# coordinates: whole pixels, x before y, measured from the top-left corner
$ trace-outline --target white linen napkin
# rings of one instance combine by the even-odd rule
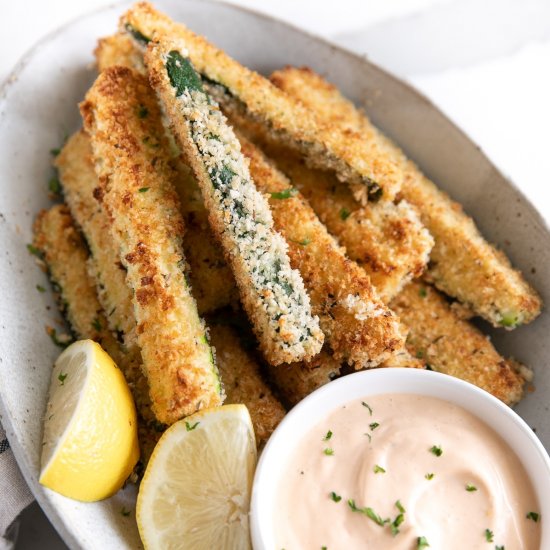
[[[17,524],[14,522],[19,515],[34,499],[21,473],[14,457],[2,426],[0,423],[0,550],[7,550],[13,547],[17,534]]]

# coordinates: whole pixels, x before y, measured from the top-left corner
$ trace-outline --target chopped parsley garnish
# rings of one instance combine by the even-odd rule
[[[94,329],[99,332],[100,331],[102,330],[102,326],[100,320],[97,318],[95,318],[92,322],[91,324]]]
[[[407,512],[399,500],[398,499],[395,503],[396,508],[398,509],[400,513],[398,515],[390,525],[390,528],[393,536],[396,536],[399,532],[399,526],[404,522],[405,518],[404,514]]]
[[[345,207],[341,209],[339,213],[341,219],[344,221],[351,215],[351,212]]]
[[[495,546],[495,550],[505,550],[505,546],[504,545],[498,546],[499,545]]]
[[[420,359],[424,357],[424,352],[422,350],[418,350],[416,353],[416,358],[419,358]]]
[[[419,290],[419,296],[423,298],[427,296],[427,291],[425,287],[421,287]]]
[[[325,455],[329,456],[333,456],[334,454],[334,450],[331,448],[325,448],[323,452]]]
[[[321,549],[322,550],[327,550],[327,547],[326,546],[322,546]]]
[[[539,513],[535,512],[529,512],[526,514],[526,518],[529,519],[530,519],[535,522],[538,522],[540,517]]]
[[[428,480],[432,480],[434,476],[434,473],[428,473],[423,477]]]
[[[435,446],[435,445],[430,448],[430,452],[435,455],[435,456],[440,457],[443,453],[441,446]]]
[[[326,441],[330,440],[333,434],[333,433],[330,429],[326,434],[324,438],[323,437],[323,441]]]
[[[294,188],[289,188],[279,192],[274,192],[270,193],[271,198],[276,199],[281,199],[281,200],[290,198],[295,196],[298,192],[298,190]]]
[[[64,373],[60,373],[58,376],[58,380],[59,380],[61,386],[63,386],[68,375],[67,373],[63,374]]]
[[[402,513],[405,513],[406,511],[402,504],[401,504],[400,500],[397,500],[395,503],[396,508]]]
[[[467,484],[466,487],[465,486],[467,492],[474,492],[478,490],[477,487],[471,484]]]
[[[374,422],[370,424],[369,423],[369,427],[371,431],[373,431],[377,428],[378,428],[380,424],[378,422]]]
[[[200,423],[201,422],[197,422],[191,425],[190,423],[186,421],[185,423],[186,429],[187,432],[194,430]]]
[[[61,152],[61,149],[59,148],[54,148],[50,150],[50,154],[55,157],[56,156]]]
[[[426,538],[427,537],[421,536],[417,538],[417,550],[421,550],[425,548],[430,546]]]
[[[31,254],[41,259],[42,258],[42,254],[40,250],[33,245],[31,244],[27,244],[27,249],[29,252]]]
[[[150,188],[151,187],[143,187],[138,189],[138,192],[141,193],[147,192]]]
[[[41,285],[37,284],[36,287],[36,288],[40,293],[44,293],[46,291],[45,287],[44,287]]]
[[[299,241],[297,240],[289,239],[293,242],[302,246],[306,246],[311,243],[311,239],[307,238],[304,239]]]
[[[334,492],[333,490],[330,494],[330,498],[335,502],[337,503],[341,501],[342,497]]]
[[[126,517],[129,517],[131,512],[131,510],[128,510],[124,507],[122,507],[121,512],[122,515]]]
[[[358,512],[365,515],[380,526],[384,526],[386,523],[390,523],[389,518],[383,520],[373,509],[369,507],[365,507],[361,508],[356,506],[354,499],[349,499],[348,504],[350,508],[353,512]]]
[[[372,408],[365,402],[363,400],[362,405],[366,408],[367,408],[370,414],[371,417],[373,413],[373,412]]]
[[[375,474],[382,473],[386,473],[386,470],[382,467],[377,464],[376,464],[373,469],[373,470]]]
[[[486,541],[489,542],[493,542],[494,538],[494,536],[493,532],[489,529],[485,529],[485,533],[484,531]]]
[[[62,334],[58,335],[56,330],[50,327],[46,327],[47,332],[51,339],[55,345],[61,348],[65,348],[72,342],[72,338],[67,334]]]
[[[61,195],[62,193],[62,187],[60,181],[55,177],[51,177],[48,183],[48,188],[51,193],[57,195]]]
[[[140,119],[143,119],[147,117],[149,113],[148,109],[145,106],[141,105],[140,105],[138,109],[137,114]]]

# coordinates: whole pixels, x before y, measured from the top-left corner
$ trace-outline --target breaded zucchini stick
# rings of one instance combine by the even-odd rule
[[[121,30],[126,30],[138,45],[144,45],[151,39],[177,39],[187,51],[193,65],[210,83],[210,90],[227,108],[229,103],[237,103],[247,111],[248,115],[264,123],[274,135],[303,154],[311,165],[323,169],[334,170],[342,181],[348,182],[359,200],[376,199],[392,200],[401,187],[403,175],[396,165],[380,152],[378,144],[364,140],[358,133],[341,133],[337,126],[329,127],[319,123],[310,111],[272,85],[267,79],[241,65],[219,49],[185,27],[157,11],[148,3],[142,2],[133,6],[121,19]]]
[[[525,380],[524,376],[528,371],[513,361],[504,359],[495,349],[487,337],[471,324],[459,318],[442,295],[430,285],[418,282],[409,284],[390,305],[410,328],[407,342],[407,346],[411,354],[425,361],[431,369],[463,379],[484,389],[511,406],[521,399]]]
[[[378,365],[404,345],[404,337],[401,333],[397,317],[381,301],[368,276],[362,268],[346,257],[344,251],[327,231],[305,199],[297,193],[289,181],[263,154],[256,146],[238,134],[243,152],[250,162],[250,173],[259,191],[270,196],[269,202],[276,228],[286,238],[291,265],[300,271],[311,300],[313,313],[319,316],[321,328],[336,360],[340,362],[345,361],[359,369]]]
[[[429,275],[439,289],[461,301],[494,326],[502,326],[509,329],[530,322],[540,313],[541,299],[502,253],[485,241],[471,218],[465,214],[460,205],[453,201],[424,176],[415,164],[407,159],[401,150],[375,128],[365,114],[344,98],[336,88],[308,69],[287,68],[272,75],[272,81],[291,95],[301,101],[327,123],[362,133],[371,141],[376,141],[391,159],[402,169],[406,176],[401,191],[402,196],[419,210],[421,219],[436,240],[431,255]]]
[[[118,365],[121,355],[118,343],[109,330],[102,308],[97,299],[95,287],[87,272],[86,263],[88,256],[85,245],[75,226],[67,206],[57,205],[40,213],[34,222],[34,245],[42,254],[55,288],[59,294],[57,297],[60,310],[67,319],[75,335],[81,339],[91,339],[99,343]]]
[[[110,330],[117,334],[129,352],[139,354],[137,346],[135,317],[133,311],[131,290],[126,284],[126,272],[120,261],[118,250],[112,241],[110,230],[110,221],[107,215],[94,197],[94,192],[99,185],[92,161],[92,152],[89,138],[82,130],[71,136],[54,162],[64,191],[64,196],[73,217],[85,236],[90,252],[88,263],[90,275],[95,279],[100,303],[107,314]]]
[[[186,229],[183,239],[184,253],[190,267],[190,278],[193,295],[197,302],[198,310],[201,315],[223,308],[238,299],[238,295],[231,271],[224,259],[220,245],[215,241],[208,223],[208,214],[203,204],[198,185],[190,170],[179,157],[174,162],[178,175],[174,183],[180,199],[182,213]],[[99,71],[117,65],[129,67],[144,73],[146,72],[142,53],[134,48],[132,40],[127,34],[116,34],[100,40],[94,52]],[[179,156],[179,150],[174,153]]]
[[[216,356],[226,395],[226,404],[233,404],[241,403],[247,406],[250,413],[258,446],[261,449],[273,431],[285,415],[285,410],[261,376],[259,366],[254,359],[242,346],[238,336],[233,329],[228,326],[212,324],[210,328],[211,341],[216,350]]]
[[[428,262],[434,239],[420,221],[416,212],[405,200],[397,204],[386,202],[371,203],[365,206],[359,205],[353,198],[349,190],[328,173],[308,168],[302,160],[293,153],[274,144],[262,141],[262,146],[277,165],[289,178],[294,186],[307,200],[321,221],[345,249],[348,257],[359,263],[367,273],[383,301],[387,304],[410,281],[422,274]]]
[[[153,418],[150,408],[147,384],[138,363],[132,355],[124,352],[107,327],[107,321],[97,297],[94,280],[88,275],[87,266],[88,252],[82,238],[78,232],[66,205],[58,205],[40,213],[34,224],[34,244],[42,253],[52,280],[60,293],[58,302],[61,311],[67,319],[75,335],[80,339],[91,339],[99,343],[121,369],[131,390],[138,412],[138,434],[142,461],[147,461],[160,435],[150,426]]]
[[[149,383],[153,411],[160,422],[170,424],[198,409],[220,405],[223,400],[218,373],[206,335],[204,324],[199,317],[196,305],[185,278],[186,265],[182,248],[183,222],[173,184],[174,172],[170,166],[167,140],[162,125],[160,111],[145,77],[125,67],[112,67],[102,72],[80,105],[85,128],[91,139],[94,160],[100,183],[95,195],[110,216],[112,237],[119,249],[120,260],[127,269],[126,281],[132,290],[138,342],[141,349],[144,369]]]
[[[209,216],[210,224],[221,243],[236,279],[244,309],[250,319],[262,351],[269,362],[275,365],[311,357],[319,352],[324,336],[319,328],[318,319],[312,316],[309,300],[299,273],[291,268],[283,238],[274,230],[272,217],[266,199],[255,189],[237,139],[217,106],[204,90],[199,76],[177,46],[165,42],[150,44],[145,56],[151,83],[159,97],[177,138],[197,178]]]
[[[323,349],[320,354],[308,361],[281,365],[277,367],[268,366],[268,375],[270,379],[276,387],[282,398],[289,406],[293,406],[315,390],[324,385],[339,377],[341,372],[341,364],[331,354]]]

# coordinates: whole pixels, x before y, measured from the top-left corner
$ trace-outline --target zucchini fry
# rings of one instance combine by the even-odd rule
[[[435,244],[431,254],[429,277],[440,290],[466,304],[475,312],[493,325],[511,329],[531,321],[541,312],[541,299],[502,253],[486,242],[470,217],[453,201],[424,176],[415,164],[407,159],[401,150],[375,128],[365,114],[344,98],[336,88],[308,69],[287,68],[272,74],[272,81],[290,95],[301,101],[328,124],[339,125],[342,129],[360,132],[369,140],[376,141],[391,159],[403,170],[405,177],[400,195],[418,209],[421,219],[435,239]]]
[[[201,315],[209,313],[227,306],[239,298],[231,271],[224,259],[220,245],[215,241],[208,223],[208,214],[203,204],[198,185],[190,170],[180,158],[173,160],[178,176],[175,181],[175,186],[180,199],[181,210],[186,230],[183,237],[184,253],[190,267],[190,277],[192,293],[197,302],[198,310]],[[146,72],[142,53],[135,49],[131,40],[127,34],[116,34],[99,40],[95,53],[97,66],[101,70],[117,65],[132,68],[142,73]]]
[[[70,137],[55,161],[64,192],[64,196],[73,217],[85,236],[90,252],[88,262],[89,272],[96,282],[97,291],[100,303],[107,314],[107,318],[111,331],[117,334],[129,352],[138,354],[135,317],[133,311],[131,290],[126,284],[126,272],[120,261],[118,250],[113,244],[110,232],[110,220],[94,197],[94,191],[99,185],[92,161],[92,152],[89,138],[82,130]]]
[[[144,46],[152,39],[176,39],[188,51],[189,59],[209,84],[209,89],[227,109],[231,103],[245,109],[249,116],[264,123],[276,137],[303,154],[311,165],[323,169],[334,170],[342,181],[348,182],[358,200],[365,202],[369,199],[376,200],[382,197],[386,200],[392,200],[401,187],[403,175],[396,165],[381,153],[378,144],[365,140],[357,133],[352,132],[342,133],[337,126],[329,127],[319,123],[310,111],[271,84],[266,78],[244,67],[201,37],[157,11],[149,3],[141,2],[132,7],[121,19],[121,30],[127,32],[134,40],[137,46]]]
[[[150,426],[154,418],[151,412],[147,384],[140,367],[140,363],[133,355],[124,352],[107,327],[107,322],[102,308],[98,300],[94,281],[87,272],[88,253],[84,241],[78,232],[66,205],[58,205],[39,214],[34,224],[34,244],[42,253],[55,288],[60,292],[58,303],[62,313],[67,319],[75,335],[80,339],[91,339],[99,343],[121,369],[128,383],[138,410],[138,435],[142,461],[147,461],[160,435]]]
[[[391,302],[391,307],[410,328],[406,346],[412,355],[423,360],[434,370],[460,378],[481,387],[510,406],[521,399],[528,370],[514,361],[505,359],[499,355],[487,337],[471,324],[458,316],[440,293],[428,284],[413,282],[404,289],[397,298]]]
[[[159,97],[177,138],[198,180],[213,231],[221,242],[236,279],[244,309],[250,319],[262,351],[270,363],[275,365],[311,357],[319,352],[324,336],[318,325],[318,319],[312,316],[309,300],[299,273],[291,268],[283,238],[274,230],[272,217],[266,199],[255,189],[237,139],[217,106],[203,89],[201,80],[186,57],[182,55],[177,46],[166,43],[151,43],[145,55],[150,81]]]
[[[226,404],[232,404],[241,403],[247,406],[250,413],[256,436],[258,447],[262,448],[273,431],[285,415],[285,410],[261,377],[259,365],[242,346],[238,336],[233,329],[228,326],[211,324],[210,329],[211,341],[216,350],[216,356],[226,395]]]
[[[341,372],[341,364],[331,354],[323,349],[320,354],[308,361],[281,365],[277,367],[268,366],[268,376],[279,392],[284,402],[291,406],[295,405],[308,395],[320,387],[339,377]]]
[[[296,192],[289,181],[263,154],[256,146],[238,134],[243,152],[250,162],[250,173],[259,191],[270,196],[269,202],[276,228],[287,240],[291,265],[300,271],[311,300],[313,313],[319,316],[321,328],[336,360],[340,362],[346,361],[359,369],[378,365],[404,345],[404,338],[400,331],[398,318],[381,301],[368,276],[362,268],[346,257],[344,251],[327,231],[305,199]]]
[[[137,340],[142,353],[144,370],[148,380],[153,411],[160,422],[170,424],[198,409],[220,405],[223,401],[218,373],[202,322],[185,278],[186,265],[181,242],[183,227],[177,196],[173,187],[174,171],[170,166],[167,141],[162,124],[160,110],[145,78],[125,67],[112,67],[101,73],[80,106],[85,128],[91,140],[94,160],[100,184],[94,195],[108,212],[111,222],[111,234],[119,250],[120,260],[127,270],[126,281],[133,294],[132,299],[137,326]]]

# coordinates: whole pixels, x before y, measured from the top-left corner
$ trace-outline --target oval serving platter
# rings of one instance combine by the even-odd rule
[[[59,352],[45,332],[45,325],[55,326],[60,320],[49,292],[41,295],[35,286],[46,286],[46,279],[25,247],[32,239],[32,221],[39,210],[50,205],[46,184],[52,175],[50,151],[80,125],[77,104],[95,78],[92,53],[97,39],[115,31],[119,15],[131,4],[123,3],[80,18],[39,42],[17,67],[0,92],[0,312],[0,415],[15,455],[31,490],[66,543],[73,548],[141,548],[134,518],[121,512],[135,509],[135,488],[129,487],[107,501],[85,505],[53,493],[38,484],[42,426],[51,366]],[[475,144],[415,90],[364,59],[284,23],[244,9],[203,0],[157,0],[157,7],[210,39],[247,66],[266,74],[288,63],[309,66],[339,86],[345,94],[367,110],[375,123],[396,140],[430,177],[459,201],[474,218],[487,238],[501,247],[546,300],[550,301],[550,233],[541,217],[522,194],[498,172]],[[535,430],[546,448],[550,450],[550,373],[545,364],[550,352],[550,316],[546,310],[533,324],[508,333],[489,331],[500,351],[524,362],[535,370],[535,387],[516,409]]]

